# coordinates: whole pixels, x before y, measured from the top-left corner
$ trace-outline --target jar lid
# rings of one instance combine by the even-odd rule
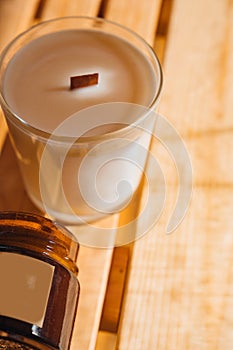
[[[4,211],[0,213],[0,248],[10,249],[13,248],[19,248],[23,254],[23,250],[28,250],[34,253],[43,255],[55,260],[76,274],[79,272],[76,264],[79,246],[79,245],[74,235],[63,226],[51,220],[39,215],[25,212]]]

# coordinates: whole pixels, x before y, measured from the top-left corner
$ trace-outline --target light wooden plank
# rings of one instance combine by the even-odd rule
[[[47,0],[43,9],[42,13],[41,13],[43,20],[45,20],[57,17],[70,16],[97,16],[98,11],[101,3],[101,0],[87,0],[89,1],[83,0],[78,1],[76,0]]]
[[[71,350],[94,350],[95,348],[100,319],[102,310],[109,271],[111,265],[112,249],[97,249],[81,246],[78,258],[78,265],[80,270],[78,278],[80,282],[81,288],[80,298],[79,302],[78,309],[71,346]]]
[[[0,50],[9,43],[9,41],[13,39],[16,35],[26,29],[34,20],[34,16],[36,12],[38,4],[39,4],[39,0],[24,0],[22,4],[22,0],[0,0],[0,34],[1,32],[0,41]]]
[[[206,135],[202,134],[198,137],[188,138],[186,143],[187,143],[192,160],[194,172],[194,181],[197,186],[211,186],[209,187],[218,186],[231,187],[233,184],[233,136],[233,132],[227,129],[225,132],[216,132],[210,133],[206,132]]]
[[[112,0],[107,3],[106,10],[104,14],[106,18],[117,22],[121,24],[126,26],[142,36],[148,43],[153,44],[159,16],[162,0],[152,0],[148,1],[136,0],[127,0],[129,1],[121,0]]]
[[[204,350],[225,349],[230,350],[232,345],[232,317],[230,313],[233,303],[233,282],[232,257],[233,241],[232,237],[233,227],[233,221],[228,219],[232,216],[233,196],[233,190],[213,187],[211,190],[207,188],[196,189],[193,196],[192,207],[183,223],[176,232],[168,236],[164,234],[166,218],[162,218],[154,229],[140,240],[135,243],[130,276],[127,289],[127,297],[125,302],[119,342],[117,349],[121,350],[126,349],[132,350],[143,349],[174,350],[178,349],[187,350],[206,349]]]
[[[39,0],[24,0],[23,5],[23,12],[22,9],[22,0],[1,0],[0,3],[0,53],[6,45],[18,34],[27,28],[33,22],[35,13],[39,2]],[[7,133],[7,129],[2,112],[0,107],[0,154]]]
[[[233,200],[232,171],[232,132],[233,128],[232,109],[233,77],[232,64],[233,30],[233,3],[228,1],[197,1],[175,0],[173,9],[164,66],[165,84],[160,110],[173,124],[184,137],[191,155],[194,171],[194,192],[189,211],[179,228],[169,236],[165,235],[166,224],[174,203],[178,183],[174,176],[175,169],[169,156],[163,148],[154,143],[152,153],[160,157],[167,180],[167,197],[165,211],[156,226],[144,237],[135,243],[131,269],[117,349],[195,350],[200,349],[210,350],[231,349],[233,336],[231,309],[233,304],[232,235],[233,230],[232,215]]]
[[[151,44],[153,44],[155,32],[157,27],[159,17],[159,13],[161,5],[161,1],[152,1],[149,3],[138,1],[131,1],[127,2],[123,1],[116,1],[112,0],[105,3],[105,6],[102,10],[104,17],[119,23],[133,30],[142,36]],[[120,317],[118,303],[122,304],[122,291],[125,290],[125,275],[124,278],[124,285],[120,285],[121,278],[117,277],[119,273],[117,270],[117,262],[112,268],[110,279],[112,283],[107,291],[105,302],[105,307],[103,311],[101,324],[96,349],[115,349],[116,342]],[[134,220],[138,212],[138,206],[143,184],[143,181],[140,187],[136,194],[136,195],[130,206],[120,215],[119,221],[119,225],[123,227],[132,221],[133,223],[127,228],[122,230],[120,235],[118,230],[117,242],[133,242],[135,237],[136,229],[136,221]],[[122,249],[122,261],[127,260],[132,253],[133,249],[133,243],[124,248],[116,248],[118,249]],[[145,27],[145,18],[147,20],[147,24]],[[114,290],[114,283],[116,284],[115,291]],[[128,16],[124,16],[126,12]],[[153,11],[153,16],[150,15]],[[121,295],[120,299],[117,297]]]
[[[169,38],[164,64],[165,76],[164,93],[160,109],[174,124],[186,139],[193,160],[195,176],[195,189],[190,212],[178,231],[170,236],[164,236],[166,215],[162,216],[157,226],[147,235],[136,243],[132,265],[132,273],[129,280],[118,349],[194,350],[199,349],[207,350],[220,349],[231,350],[233,337],[231,309],[233,305],[233,277],[231,258],[233,245],[232,236],[232,197],[231,166],[232,124],[233,77],[232,73],[233,45],[233,18],[232,1],[197,1],[175,0]],[[77,321],[74,334],[73,348],[94,348],[97,327],[100,316],[109,263],[105,265],[109,251],[95,255],[96,250],[81,247],[79,259],[80,269],[80,278],[83,290]],[[173,176],[174,168],[163,155],[163,151],[158,150],[167,172],[169,194],[166,212],[170,213],[176,193],[176,181]],[[137,22],[134,8],[128,8],[118,15],[120,20],[142,34],[138,26],[142,19]],[[95,330],[91,333],[85,315],[90,315],[91,305],[98,305],[98,310],[91,323]],[[92,278],[96,265],[99,270],[104,266],[104,273]],[[128,14],[132,9],[134,14],[131,21]],[[148,36],[148,42],[153,40],[150,30]],[[96,300],[96,289],[101,293]],[[106,12],[111,11],[111,5],[108,5]],[[147,31],[147,20],[143,30]],[[140,1],[140,6],[146,6]]]
[[[229,151],[233,149],[233,139],[231,130],[227,129],[225,132],[219,131],[202,132],[199,134],[195,133],[192,137],[184,136],[183,140],[186,146],[190,159],[193,171],[193,186],[231,186],[233,183],[233,152]],[[164,146],[157,138],[153,144],[153,146],[150,151],[151,156],[158,162],[165,177],[166,184],[176,186],[179,180],[176,165],[173,159]],[[154,175],[154,182],[157,183],[161,180],[158,173],[158,176]],[[172,146],[173,142],[175,148],[175,143],[171,138],[165,141],[170,143]],[[185,159],[183,165],[185,168]]]
[[[232,2],[224,0],[222,1],[215,0],[197,1],[193,2],[189,1],[178,0],[174,1],[173,10],[169,31],[165,61],[163,65],[165,73],[165,80],[161,103],[160,112],[166,116],[178,129],[182,134],[187,134],[191,136],[195,133],[205,132],[209,130],[225,131],[231,129],[232,131],[233,69],[232,61],[233,59],[233,10]]]

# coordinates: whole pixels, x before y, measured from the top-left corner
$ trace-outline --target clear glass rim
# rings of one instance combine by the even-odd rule
[[[145,39],[135,32],[125,26],[113,21],[98,17],[84,16],[66,16],[53,19],[43,21],[30,27],[26,30],[17,35],[5,48],[0,55],[0,69],[6,55],[14,44],[27,34],[46,24],[54,23],[67,20],[83,20],[108,24],[114,27],[121,29],[127,33],[135,37],[138,41],[142,43],[149,52],[158,71],[157,82],[158,84],[156,89],[155,94],[151,102],[148,106],[141,106],[146,109],[151,110],[155,107],[159,100],[161,94],[163,83],[163,74],[161,65],[157,55],[149,43]],[[3,94],[2,88],[0,88],[0,98],[1,102],[12,117],[12,121],[22,128],[28,133],[47,140],[52,137],[52,133],[47,132],[35,127],[31,125],[13,111],[6,100]],[[78,138],[78,143],[96,142],[107,138],[120,136],[124,132],[129,132],[132,127],[139,126],[142,121],[147,117],[147,113],[139,117],[137,121],[133,123],[114,131],[109,132],[104,134],[92,136],[83,136]],[[73,137],[63,136],[55,137],[55,139],[59,139],[60,142],[66,142],[75,138]]]

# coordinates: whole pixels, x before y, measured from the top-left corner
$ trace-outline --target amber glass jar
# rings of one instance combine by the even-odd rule
[[[79,293],[79,283],[77,277],[78,270],[76,263],[79,245],[71,233],[61,226],[43,217],[28,213],[0,212],[0,349],[15,349],[24,350],[44,349],[56,349],[65,350],[69,349],[76,312]]]

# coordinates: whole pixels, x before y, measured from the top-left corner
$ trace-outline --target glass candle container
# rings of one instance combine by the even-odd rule
[[[89,223],[120,211],[128,204],[140,183],[146,163],[153,130],[156,120],[155,110],[159,101],[162,85],[162,70],[156,54],[146,41],[130,30],[116,23],[99,18],[79,17],[65,17],[43,22],[27,30],[12,41],[0,55],[0,101],[10,132],[11,139],[16,153],[26,190],[33,203],[50,217],[68,225],[73,225]],[[99,76],[98,83],[72,89],[69,79],[95,75]]]
[[[45,350],[50,349],[65,350],[69,349],[76,312],[80,288],[77,277],[78,269],[76,263],[79,245],[71,233],[58,224],[38,215],[26,213],[8,212],[0,212],[0,342],[0,348],[7,349],[41,349]]]

